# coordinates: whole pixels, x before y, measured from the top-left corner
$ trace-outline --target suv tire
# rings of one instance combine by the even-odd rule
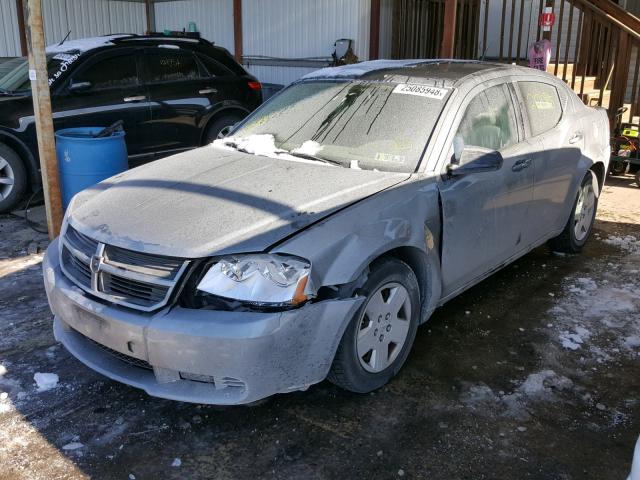
[[[240,116],[231,114],[227,114],[214,119],[210,122],[205,133],[204,144],[207,145],[218,139],[218,136],[222,130],[226,127],[230,127],[234,125],[241,120]]]
[[[16,152],[4,144],[0,144],[0,213],[7,213],[15,208],[23,197],[27,187],[27,175],[25,167],[22,161]]]

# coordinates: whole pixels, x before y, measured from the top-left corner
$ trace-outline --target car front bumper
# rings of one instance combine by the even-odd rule
[[[59,265],[58,240],[51,243],[43,262],[44,282],[51,309],[54,314],[54,335],[77,358],[86,365],[112,379],[145,390],[149,395],[182,401],[212,404],[236,404],[249,403],[277,393],[302,390],[326,377],[344,329],[362,303],[362,298],[322,301],[289,311],[269,313],[198,310],[175,307],[148,314],[103,303],[91,298],[64,276]]]

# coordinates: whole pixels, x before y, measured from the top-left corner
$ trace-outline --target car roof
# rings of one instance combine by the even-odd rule
[[[186,43],[200,45],[213,46],[213,44],[205,39],[179,36],[155,35],[119,34],[113,34],[102,36],[85,38],[65,41],[59,44],[50,45],[46,47],[46,52],[52,54],[60,53],[77,52],[83,53],[100,48],[126,44],[132,42],[138,42],[151,44],[166,43]]]
[[[330,79],[351,79],[405,83],[434,83],[434,86],[447,87],[454,87],[480,73],[485,73],[491,71],[500,71],[504,74],[518,73],[537,74],[544,75],[544,73],[534,69],[513,65],[472,60],[428,59],[412,59],[408,60],[377,60],[342,66],[324,68],[304,76],[301,80]]]

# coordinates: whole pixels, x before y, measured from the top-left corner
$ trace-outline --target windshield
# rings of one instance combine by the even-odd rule
[[[319,82],[304,82],[290,87],[250,116],[244,125],[232,134],[235,139],[258,135],[272,135],[277,148],[293,153],[299,152],[353,168],[371,169],[400,172],[414,172],[427,142],[449,93],[447,89],[417,84],[404,84],[358,81],[340,82],[323,81]]]
[[[29,91],[31,89],[28,72],[29,68],[27,57],[17,57],[0,64],[0,92],[13,93]],[[49,78],[50,87],[63,73],[67,71],[68,67],[79,58],[79,53],[75,52],[61,53],[47,55]]]

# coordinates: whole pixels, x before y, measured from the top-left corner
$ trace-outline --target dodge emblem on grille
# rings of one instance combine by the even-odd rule
[[[101,265],[103,261],[103,257],[99,255],[93,255],[91,258],[90,265],[90,269],[93,274],[97,274],[98,273],[100,269],[100,265]]]

